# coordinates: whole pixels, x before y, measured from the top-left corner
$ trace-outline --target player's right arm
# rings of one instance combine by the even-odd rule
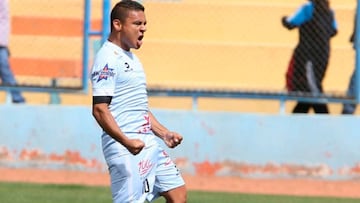
[[[125,135],[118,126],[108,107],[111,101],[111,97],[109,96],[94,96],[93,99],[93,104],[92,113],[94,117],[102,129],[109,135],[118,142],[128,149],[130,153],[134,155],[138,154],[143,148],[144,147],[144,143],[140,140],[136,139],[130,139],[126,136]]]

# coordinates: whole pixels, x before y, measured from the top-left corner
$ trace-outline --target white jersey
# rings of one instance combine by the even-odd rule
[[[137,57],[132,52],[123,50],[118,46],[108,41],[106,41],[97,54],[93,66],[91,76],[93,96],[111,96],[112,100],[109,106],[109,109],[123,133],[130,138],[135,138],[143,140],[145,144],[145,148],[153,145],[157,143],[151,129],[148,113],[148,101],[146,87],[146,80],[144,71],[141,63]],[[130,153],[127,149],[104,132],[102,136],[102,142],[104,155],[107,160],[117,156]]]

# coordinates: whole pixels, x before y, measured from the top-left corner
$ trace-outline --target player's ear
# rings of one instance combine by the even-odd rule
[[[113,27],[116,31],[120,31],[122,27],[122,24],[120,20],[118,19],[114,19],[112,22]]]

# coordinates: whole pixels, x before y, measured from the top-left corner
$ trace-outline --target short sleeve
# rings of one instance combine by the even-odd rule
[[[287,22],[292,25],[295,26],[299,26],[310,20],[312,17],[314,8],[312,3],[307,3],[303,5],[293,14],[293,15],[287,18]]]
[[[95,63],[93,67],[91,75],[92,89],[92,95],[95,96],[114,96],[114,92],[116,80],[116,76],[117,74],[116,72],[117,68],[112,63],[106,62],[102,62],[98,63]]]

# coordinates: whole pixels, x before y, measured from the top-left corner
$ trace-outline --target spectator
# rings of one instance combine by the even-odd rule
[[[303,4],[292,16],[288,17],[286,16],[282,18],[282,22],[283,26],[290,30],[296,28],[299,30],[299,41],[297,46],[295,49],[286,74],[286,86],[288,91],[294,92],[309,93],[312,95],[316,95],[323,92],[322,82],[326,71],[330,54],[330,41],[331,37],[335,36],[337,32],[337,24],[335,18],[334,12],[330,7],[328,0],[311,0]],[[310,109],[312,107],[316,113],[329,113],[328,110],[327,104],[306,102],[298,102],[293,111],[293,113],[307,113]]]
[[[9,43],[10,27],[9,5],[8,0],[1,0],[0,3],[0,77],[3,85],[9,86],[13,86],[17,85],[15,78],[10,68],[9,59],[9,46],[8,48]],[[14,103],[24,103],[25,99],[24,98],[19,90],[12,90],[10,91],[11,95],[13,104]]]
[[[140,3],[130,0],[122,0],[114,6],[111,12],[111,30],[109,38],[102,46],[96,56],[92,70],[93,108],[93,115],[103,130],[102,137],[102,145],[104,156],[109,168],[113,201],[117,203],[128,202],[139,202],[151,201],[160,196],[164,196],[167,202],[186,203],[186,190],[184,181],[174,163],[158,142],[156,136],[162,140],[168,147],[173,148],[179,145],[183,139],[181,135],[168,129],[158,122],[149,109],[146,87],[146,80],[142,65],[136,55],[132,53],[130,49],[139,49],[142,45],[147,23],[143,7]]]
[[[351,77],[347,92],[347,96],[352,97],[356,96],[355,95],[355,70],[354,70],[351,76]],[[343,106],[342,114],[354,114],[356,109],[356,107],[357,105],[353,103],[344,103]],[[353,30],[353,32],[350,38],[350,41],[353,45],[354,50],[355,48],[356,26],[356,14],[355,16]]]

